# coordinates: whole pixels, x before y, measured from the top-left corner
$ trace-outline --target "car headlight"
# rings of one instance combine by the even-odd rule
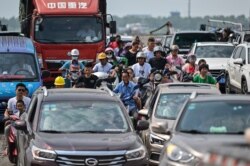
[[[51,150],[43,149],[37,147],[33,145],[32,148],[32,154],[34,159],[41,160],[55,161],[56,157],[56,155],[55,151]]]
[[[137,149],[128,151],[127,151],[125,155],[127,160],[130,161],[135,160],[139,160],[145,158],[147,152],[145,148],[143,147],[145,146],[142,146]]]
[[[165,139],[161,138],[158,136],[154,134],[150,134],[150,143],[153,144],[164,145]]]
[[[176,162],[187,163],[191,161],[195,158],[192,154],[189,153],[184,150],[183,150],[177,146],[173,144],[169,144],[166,149],[167,155],[167,157],[171,160]]]

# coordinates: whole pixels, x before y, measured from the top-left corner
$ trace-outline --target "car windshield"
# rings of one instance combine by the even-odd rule
[[[195,54],[197,57],[198,58],[230,58],[232,53],[234,49],[234,46],[225,46],[219,45],[221,46],[217,45],[206,45],[202,46],[197,46],[195,53]]]
[[[21,81],[19,80],[26,81],[37,81],[38,77],[38,73],[37,68],[38,70],[38,65],[36,62],[35,57],[33,54],[19,53],[0,53],[0,82],[13,81]]]
[[[205,101],[203,102],[192,102],[188,104],[183,112],[179,121],[178,122],[176,130],[182,132],[198,133],[221,134],[243,134],[246,128],[250,127],[250,103],[247,101]]]
[[[196,42],[202,42],[206,41],[207,42],[212,41],[216,41],[216,35],[212,33],[182,33],[178,34],[177,33],[174,40],[174,44],[179,46],[180,49],[190,49],[193,43]]]
[[[161,94],[157,104],[157,109],[156,107],[155,115],[157,118],[172,119],[176,119],[177,116],[182,106],[182,105],[185,101],[190,95],[191,94],[185,94],[179,93],[181,94]]]
[[[64,101],[62,102],[44,102],[41,107],[41,112],[40,117],[39,128],[40,132],[56,132],[61,133],[66,132],[71,133],[78,133],[89,132],[96,133],[94,132],[101,133],[119,133],[131,131],[125,117],[120,107],[117,103],[113,102],[108,102],[110,103],[105,102],[95,101]]]
[[[101,18],[97,17],[75,17],[71,16],[73,17],[45,17],[36,19],[35,26],[35,40],[42,43],[92,43],[101,41],[103,37],[103,33],[102,29],[103,25]]]

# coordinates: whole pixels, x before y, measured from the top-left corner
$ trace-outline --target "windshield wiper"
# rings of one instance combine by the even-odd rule
[[[195,134],[209,134],[209,132],[205,132],[197,130],[180,130],[180,132],[188,133]]]
[[[66,133],[64,131],[52,130],[40,130],[40,132],[51,133]]]
[[[56,41],[49,39],[36,39],[39,41],[43,41],[53,43],[55,44],[59,42],[56,42]]]
[[[72,42],[85,43],[89,43],[91,42],[86,42],[82,40],[75,40],[71,39],[69,40],[65,40],[62,42]]]

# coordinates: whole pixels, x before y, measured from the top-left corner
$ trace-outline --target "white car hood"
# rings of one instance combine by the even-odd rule
[[[209,70],[215,70],[226,69],[227,61],[228,63],[229,58],[203,58],[201,59],[205,59],[207,63],[209,66]],[[197,62],[197,64],[200,59],[198,58],[196,62]]]

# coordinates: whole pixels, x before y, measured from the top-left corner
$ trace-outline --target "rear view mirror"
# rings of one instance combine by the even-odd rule
[[[115,29],[117,29],[116,26],[116,21],[110,21],[109,25],[110,31],[111,34],[115,34],[117,30]]]
[[[243,59],[242,58],[238,58],[234,60],[233,63],[239,65],[243,65]]]
[[[42,71],[42,73],[41,78],[44,79],[42,78],[46,78],[50,77],[50,72],[47,70],[46,70]]]
[[[149,122],[145,120],[139,120],[136,126],[136,129],[140,131],[143,130],[147,130],[149,127]]]
[[[14,124],[14,127],[18,130],[26,130],[26,122],[22,120],[16,120]]]
[[[152,131],[156,133],[167,134],[168,132],[167,133],[168,129],[168,122],[166,121],[162,122],[160,122],[153,124],[152,125]]]

